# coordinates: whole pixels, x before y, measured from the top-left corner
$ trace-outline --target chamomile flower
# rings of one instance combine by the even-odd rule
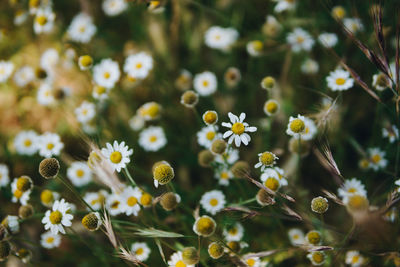
[[[60,59],[60,57],[59,53],[56,49],[52,48],[50,48],[45,51],[42,54],[40,58],[40,67],[46,71],[48,73],[52,73],[54,68],[58,63]]]
[[[297,118],[295,117],[290,116],[288,126],[286,132],[289,135],[297,138],[302,135],[305,131],[306,127],[305,122],[305,117],[299,114],[298,114]]]
[[[209,71],[206,71],[195,75],[194,78],[193,83],[194,89],[198,92],[200,96],[208,96],[214,93],[217,89],[217,79],[214,73],[213,73]]]
[[[161,105],[155,102],[147,102],[140,107],[137,112],[145,121],[149,121],[154,120],[159,118],[161,113],[162,108]]]
[[[318,62],[312,59],[309,58],[305,60],[301,66],[300,70],[305,74],[310,75],[315,74],[317,73],[319,69],[319,65]]]
[[[233,164],[237,161],[239,160],[239,151],[238,149],[230,148],[223,154],[221,155],[216,155],[215,160],[217,162],[223,164],[226,162],[229,164]]]
[[[5,227],[11,234],[15,234],[19,232],[20,228],[19,220],[18,216],[8,215],[1,221],[1,225]]]
[[[391,79],[385,74],[383,73],[373,74],[373,79],[372,84],[378,91],[382,91],[387,88],[391,88],[392,87],[392,83]]]
[[[75,114],[78,121],[83,124],[90,122],[95,116],[96,114],[96,108],[95,104],[85,101],[79,106],[79,107],[75,109]]]
[[[51,233],[55,235],[59,233],[59,232],[64,234],[66,233],[64,227],[70,227],[72,224],[73,215],[68,212],[71,208],[70,204],[64,201],[66,200],[62,199],[60,201],[58,200],[55,201],[51,210],[47,210],[44,217],[43,216],[42,222],[44,225],[45,230],[49,230],[50,228]]]
[[[206,148],[210,148],[213,141],[221,138],[222,136],[222,134],[217,132],[218,128],[211,125],[209,126],[203,127],[197,134],[197,140],[199,145],[204,147]]]
[[[233,88],[237,86],[241,80],[242,77],[239,69],[235,67],[229,67],[224,74],[224,80],[227,87],[232,89]]]
[[[61,151],[64,147],[64,145],[61,140],[59,135],[55,133],[46,132],[38,137],[38,141],[39,155],[43,157],[49,158],[53,156],[59,156]]]
[[[217,26],[211,26],[206,32],[204,37],[205,39],[205,43],[208,47],[221,50],[224,51],[229,51],[230,49],[236,41],[239,36],[239,34],[236,29],[232,28],[225,28]]]
[[[20,87],[24,87],[30,83],[35,79],[35,74],[33,68],[29,66],[23,66],[16,71],[13,77],[13,79],[16,85]]]
[[[15,178],[14,180],[11,184],[12,200],[13,203],[20,203],[23,205],[27,205],[30,198],[30,196],[31,190],[30,190],[23,192],[22,191],[18,189],[16,184],[17,180]]]
[[[226,228],[223,230],[223,234],[225,238],[228,242],[233,241],[239,241],[243,238],[244,232],[244,227],[239,223],[235,223],[234,225],[228,228]]]
[[[109,161],[111,166],[113,170],[120,172],[122,168],[125,168],[126,166],[130,161],[130,157],[133,153],[133,149],[129,149],[129,147],[125,145],[125,143],[123,140],[119,145],[117,141],[114,141],[113,145],[109,144],[111,143],[106,143],[106,148],[102,148],[101,151],[104,157]]]
[[[168,262],[168,266],[171,267],[195,267],[195,265],[188,265],[183,262],[182,252],[180,251],[179,251],[172,254],[169,261]]]
[[[270,99],[266,101],[264,105],[264,113],[269,116],[273,116],[279,112],[280,106],[279,102],[273,99]]]
[[[226,201],[225,200],[225,196],[221,191],[217,190],[211,190],[213,191],[206,192],[202,197],[200,201],[201,206],[208,212],[213,215],[215,215],[215,214],[223,209]]]
[[[266,187],[273,191],[277,191],[281,186],[286,186],[287,184],[287,180],[280,175],[279,174],[275,169],[271,168],[266,168],[262,174],[260,178],[264,185]]]
[[[337,70],[330,72],[329,76],[325,77],[329,88],[333,91],[342,91],[347,90],[353,87],[354,83],[354,79],[350,78],[350,73],[347,71],[341,69],[337,69]]]
[[[53,105],[56,101],[54,95],[54,90],[50,84],[46,82],[43,82],[39,87],[37,94],[37,100],[40,105],[47,106]]]
[[[106,207],[111,216],[115,216],[120,214],[124,212],[123,207],[123,202],[122,195],[114,192],[115,193],[110,194],[106,199]]]
[[[20,26],[21,25],[26,21],[29,16],[29,13],[24,11],[25,10],[19,9],[21,10],[17,10],[14,17],[14,23],[16,26]]]
[[[261,261],[259,257],[245,257],[247,258],[243,261],[245,262],[247,266],[252,267],[261,267],[262,265],[261,266]]]
[[[322,236],[320,232],[315,230],[312,230],[308,232],[305,237],[305,240],[307,244],[314,246],[321,244],[322,238]]]
[[[216,171],[214,176],[218,181],[219,184],[225,186],[229,185],[229,181],[235,177],[228,167],[224,166],[224,167]]]
[[[123,191],[121,195],[121,201],[122,199],[121,208],[123,213],[124,213],[128,216],[132,215],[137,216],[140,210],[139,202],[141,198],[142,194],[141,190],[137,187],[133,188],[134,187],[128,187],[123,190]]]
[[[317,132],[317,128],[313,120],[310,119],[306,117],[303,118],[305,126],[304,132],[300,134],[302,140],[307,141],[312,140],[316,134]],[[299,135],[293,137],[298,138],[299,138]]]
[[[192,84],[192,75],[188,70],[184,69],[182,69],[179,75],[175,81],[175,85],[179,90],[184,91],[188,90],[191,88]]]
[[[277,3],[274,8],[274,12],[279,13],[280,13],[287,10],[294,10],[296,6],[296,0],[273,0],[274,2],[278,2]]]
[[[383,128],[382,131],[382,135],[384,138],[388,138],[390,143],[392,143],[399,139],[399,132],[398,128],[394,125],[392,125],[388,128]]]
[[[93,87],[92,94],[93,98],[98,99],[96,100],[102,101],[106,99],[108,99],[109,95],[110,88],[109,88],[102,86],[98,85],[94,85]]]
[[[316,251],[312,252],[310,252],[307,256],[307,257],[311,262],[314,266],[319,266],[324,264],[325,263],[325,259],[326,257],[324,252]]]
[[[305,243],[305,237],[303,231],[297,228],[293,228],[288,231],[288,234],[291,244],[297,246],[304,245]]]
[[[343,21],[343,23],[346,29],[350,31],[351,33],[355,34],[359,32],[364,30],[364,27],[360,19],[358,18],[344,18]]]
[[[288,43],[291,47],[292,51],[296,52],[307,51],[311,51],[312,48],[315,42],[314,40],[309,33],[301,28],[296,28],[290,33],[289,33],[286,39]]]
[[[345,181],[341,187],[341,188],[338,189],[338,195],[343,198],[344,198],[349,195],[355,194],[365,196],[367,195],[367,190],[366,192],[364,185],[360,182],[362,181],[355,179],[357,178],[353,178],[349,180],[345,180]]]
[[[60,195],[56,192],[51,191],[51,190],[46,189],[42,191],[40,195],[40,200],[43,206],[50,208],[54,203],[54,201],[58,200],[60,197]]]
[[[67,177],[68,177],[74,186],[80,187],[88,184],[92,179],[92,173],[86,162],[81,162],[77,161],[72,163],[71,163],[70,167],[67,170]]]
[[[247,51],[250,56],[256,57],[262,55],[263,49],[264,51],[264,46],[263,42],[258,40],[254,40],[247,43],[246,48]]]
[[[249,132],[254,132],[258,129],[257,128],[253,126],[249,126],[248,123],[244,122],[245,117],[246,119],[246,115],[245,113],[241,113],[239,117],[238,117],[230,112],[229,111],[228,115],[230,119],[231,123],[229,123],[223,122],[221,126],[231,128],[223,134],[223,138],[228,138],[229,136],[228,143],[232,144],[233,140],[238,148],[242,142],[245,146],[246,145],[251,141],[251,137],[246,133]]]
[[[12,62],[1,60],[0,63],[0,83],[2,83],[6,82],[11,75],[14,69],[14,65]]]
[[[7,166],[7,165],[0,163],[0,187],[4,187],[8,185],[10,181],[9,174],[9,170]]]
[[[151,251],[147,244],[143,242],[134,242],[131,247],[131,251],[139,261],[146,261],[149,257]]]
[[[94,24],[92,18],[92,17],[85,13],[80,13],[74,17],[71,22],[67,30],[68,37],[73,41],[81,43],[89,43],[92,38],[95,34],[97,30],[97,28]]]
[[[212,110],[207,110],[209,111],[204,112],[202,118],[205,124],[208,125],[212,125],[216,124],[218,120],[218,116],[217,112]]]
[[[321,44],[322,45],[327,48],[331,48],[335,46],[337,44],[338,40],[338,38],[336,34],[334,33],[328,33],[324,32],[326,33],[322,33],[318,36],[318,40]]]
[[[118,63],[108,58],[109,59],[104,59],[98,64],[93,67],[93,78],[95,83],[106,88],[111,88],[115,86],[116,82],[118,82],[118,81],[120,77],[120,71]]]
[[[345,263],[351,266],[352,267],[358,267],[362,266],[365,262],[365,258],[358,252],[360,251],[351,250],[349,251],[347,251],[345,257]]]
[[[385,158],[386,153],[380,149],[378,148],[369,148],[367,152],[368,153],[370,162],[369,167],[375,171],[386,167],[388,162]]]
[[[142,131],[139,135],[139,139],[138,141],[140,146],[146,151],[157,151],[165,146],[167,142],[167,140],[165,136],[163,128],[158,126],[150,126]]]
[[[136,79],[145,79],[149,74],[153,67],[153,59],[148,53],[144,52],[138,52],[140,53],[133,54],[128,56],[125,61],[123,69],[125,73],[127,73],[130,77],[134,77]]]
[[[87,192],[83,197],[86,203],[88,203],[88,205],[90,205],[93,210],[100,210],[103,206],[108,195],[106,191],[102,190],[98,191],[100,192]]]
[[[138,115],[134,115],[129,121],[129,125],[132,130],[137,131],[141,130],[145,125],[145,121],[142,117]]]
[[[87,70],[91,68],[93,63],[93,60],[91,56],[89,55],[83,55],[78,58],[78,65],[81,71],[82,70]]]
[[[27,130],[29,131],[22,131],[17,134],[14,140],[14,146],[17,153],[21,155],[32,155],[36,153],[38,149],[38,136],[36,132],[31,130]]]
[[[55,248],[60,246],[61,242],[61,235],[55,234],[54,235],[51,231],[47,231],[41,235],[41,240],[40,242],[43,248],[50,249]]]
[[[274,153],[267,151],[266,152],[260,153],[258,154],[259,158],[259,162],[253,167],[258,168],[262,167],[261,168],[261,171],[265,171],[263,170],[268,167],[272,167],[276,162],[276,161],[278,158]]]
[[[54,26],[55,14],[50,7],[46,7],[44,8],[39,8],[36,13],[35,15],[33,27],[35,33],[37,34],[44,33],[48,33],[52,31]]]
[[[126,1],[124,0],[104,0],[102,4],[102,8],[104,12],[107,16],[115,16],[120,14],[128,8],[128,5]]]

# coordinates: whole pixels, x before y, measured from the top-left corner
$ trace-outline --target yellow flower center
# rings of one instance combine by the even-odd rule
[[[279,181],[276,179],[272,177],[270,177],[265,181],[264,185],[268,188],[274,191],[276,191],[278,189],[279,185]]]
[[[103,77],[106,79],[110,78],[110,76],[111,76],[109,72],[104,72]]]
[[[368,201],[364,196],[360,195],[353,195],[351,196],[350,196],[348,204],[350,208],[355,209],[364,209],[364,208],[368,207]]]
[[[381,160],[381,156],[378,154],[376,154],[372,156],[371,159],[373,163],[377,163]]]
[[[209,201],[210,205],[214,207],[218,204],[218,200],[214,198]]]
[[[337,78],[335,82],[336,82],[337,85],[343,85],[344,84],[346,80],[343,78]]]
[[[263,49],[263,44],[262,42],[257,40],[258,41],[253,41],[252,44],[253,48],[255,49],[253,50],[260,51]]]
[[[308,242],[311,244],[315,245],[319,243],[321,239],[321,237],[319,233],[314,231],[313,232],[309,232],[307,235]]]
[[[210,233],[214,227],[214,223],[213,222],[210,218],[206,217],[201,217],[197,222],[196,227],[199,233]]]
[[[84,33],[86,29],[84,26],[80,26],[82,27],[79,27],[79,31],[80,33]]]
[[[122,158],[122,154],[118,151],[115,151],[111,153],[110,156],[110,161],[115,164],[117,164],[121,162]]]
[[[145,194],[142,194],[140,201],[140,203],[144,206],[148,206],[150,205],[152,200],[152,196],[149,194],[147,193],[143,193]]]
[[[13,194],[17,199],[21,198],[23,193],[23,192],[17,189],[16,189]]]
[[[36,16],[36,21],[39,25],[44,26],[47,22],[48,21],[46,16],[42,15],[37,17]]]
[[[95,88],[95,92],[99,95],[101,95],[105,93],[106,92],[106,88],[102,86],[96,86]]]
[[[233,124],[232,129],[231,129],[234,134],[239,135],[243,134],[245,130],[244,124],[239,122],[237,122]]]
[[[53,243],[54,241],[54,237],[48,237],[46,240],[47,243]]]
[[[253,259],[248,259],[246,262],[248,266],[254,266],[255,262],[255,260]]]
[[[324,258],[324,255],[320,252],[315,252],[312,254],[312,258],[315,263],[319,263],[323,262]]]
[[[292,238],[295,240],[299,239],[299,235],[297,234],[295,234],[295,236],[294,234]]]
[[[353,264],[358,263],[360,256],[359,255],[355,255],[354,257],[353,255],[352,262]]]
[[[224,179],[229,179],[229,175],[228,172],[222,172],[220,176],[220,178],[226,180]]]
[[[157,137],[153,135],[154,136],[150,136],[149,141],[151,142],[155,142],[157,139]]]
[[[290,129],[295,133],[299,133],[303,132],[305,128],[305,124],[304,121],[298,118],[297,118],[293,120],[292,121],[290,124]]]
[[[137,70],[138,69],[142,68],[142,63],[137,63],[136,66]]]
[[[269,166],[267,165],[271,165],[273,164],[275,160],[275,155],[270,152],[264,152],[259,158],[260,162],[264,165]]]
[[[90,67],[88,66],[92,65],[93,61],[91,57],[88,55],[83,55],[85,56],[81,56],[80,59],[80,64],[85,67]]]
[[[30,139],[26,139],[24,142],[24,146],[26,147],[30,147],[32,145],[32,141]]]
[[[296,39],[297,43],[301,44],[302,43],[303,43],[305,39],[301,36],[298,36]]]
[[[208,87],[209,83],[207,80],[204,80],[202,83],[204,87]]]
[[[54,198],[53,193],[49,190],[45,189],[47,190],[43,190],[40,196],[41,201],[45,204],[49,204],[49,203],[53,202]]]
[[[209,140],[213,140],[216,134],[215,132],[211,131],[206,134],[206,138]]]
[[[138,248],[135,252],[136,255],[139,255],[143,254],[144,251],[143,248]]]
[[[59,211],[54,211],[52,212],[51,213],[49,219],[52,224],[57,224],[61,223],[62,219],[62,213]]]
[[[228,232],[230,233],[228,234],[235,235],[238,233],[238,229],[236,227],[234,227],[230,229],[229,230]]]
[[[78,169],[76,172],[76,176],[80,178],[84,176],[84,171],[82,169]]]
[[[111,208],[113,209],[117,209],[119,206],[120,202],[117,200],[115,201],[111,204]]]
[[[127,205],[131,207],[137,204],[138,202],[138,201],[136,197],[130,196],[132,197],[129,197],[127,201]]]
[[[269,113],[273,114],[277,112],[278,108],[278,106],[276,102],[274,101],[268,101],[265,106],[265,108]]]
[[[356,191],[356,189],[354,188],[349,188],[348,191],[350,193],[355,193]]]
[[[204,116],[204,120],[206,123],[211,124],[215,123],[216,119],[217,121],[217,117],[216,113],[212,112],[207,112]]]
[[[51,150],[52,149],[53,149],[55,145],[52,143],[48,143],[47,145],[47,149]]]
[[[179,260],[175,265],[175,267],[186,267],[186,264],[181,260]]]

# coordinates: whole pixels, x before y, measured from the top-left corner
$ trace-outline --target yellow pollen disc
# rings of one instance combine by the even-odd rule
[[[46,24],[47,22],[47,17],[42,15],[37,17],[36,18],[36,22],[40,25],[42,26]]]
[[[353,256],[352,261],[353,264],[358,263],[359,259],[359,256],[357,255],[355,256]]]
[[[238,231],[236,227],[231,228],[228,232],[230,233],[228,234],[235,235],[236,235]]]
[[[149,141],[151,142],[155,142],[157,139],[157,137],[155,136],[150,136]]]
[[[46,204],[47,204],[51,203],[54,199],[53,193],[49,190],[45,189],[47,190],[43,190],[40,196],[41,201]]]
[[[100,95],[104,94],[106,92],[106,88],[102,86],[96,86],[95,88],[95,92]]]
[[[266,187],[274,191],[276,191],[277,190],[279,186],[279,181],[274,178],[271,177],[267,179],[264,184]]]
[[[157,104],[153,104],[145,111],[145,115],[148,115],[153,118],[157,116],[159,112],[159,106]]]
[[[122,158],[122,154],[118,151],[115,151],[111,153],[110,156],[110,161],[115,164],[117,164],[121,162]]]
[[[17,199],[21,198],[23,193],[23,192],[17,189],[16,189],[13,194]]]
[[[273,101],[270,101],[266,103],[266,109],[268,112],[273,114],[274,113],[277,111],[278,107],[277,103]]]
[[[207,87],[209,84],[210,83],[206,80],[205,79],[202,83],[204,87]]]
[[[151,202],[152,198],[150,194],[146,193],[145,193],[143,194],[142,195],[140,201],[140,202],[143,206],[147,206],[151,204]]]
[[[206,134],[206,138],[209,140],[213,140],[216,134],[215,132],[211,131]]]
[[[24,142],[24,146],[26,147],[30,147],[32,145],[32,141],[28,139],[27,138]]]
[[[80,169],[79,168],[76,172],[76,176],[80,178],[84,176],[84,171]]]
[[[378,154],[376,154],[372,156],[371,159],[373,163],[377,163],[381,160],[381,156]]]
[[[253,259],[249,259],[246,261],[247,265],[252,266],[254,266],[255,262],[255,260]]]
[[[54,237],[48,237],[46,240],[47,243],[53,243],[54,241]]]
[[[234,123],[231,129],[234,134],[239,135],[243,134],[245,130],[244,124],[239,122],[235,122],[237,123]]]
[[[186,267],[186,264],[181,260],[179,260],[175,265],[175,267]]]
[[[116,209],[119,207],[120,202],[118,201],[116,201],[111,204],[111,208]]]
[[[321,253],[313,253],[312,257],[314,261],[314,262],[319,263],[321,263],[324,259],[323,254]]]
[[[62,219],[62,213],[59,211],[55,211],[51,212],[51,213],[49,217],[50,222],[53,224],[57,224],[61,223]]]
[[[305,128],[305,124],[304,121],[298,118],[294,119],[290,124],[290,129],[295,133],[299,133],[303,132]]]
[[[349,188],[348,191],[350,193],[355,193],[356,191],[356,189],[354,188]]]
[[[337,78],[335,82],[336,82],[337,85],[343,85],[344,84],[346,80],[343,78]]]
[[[296,40],[298,44],[299,43],[303,43],[305,39],[301,36],[298,36]]]
[[[264,154],[263,152],[259,159],[262,164],[265,165],[272,165],[274,163],[275,159],[274,155],[272,153],[268,152],[264,152]]]
[[[298,234],[294,234],[296,235],[293,235],[293,239],[295,239],[295,240],[299,239],[299,235]]]
[[[87,67],[91,65],[92,65],[93,61],[91,57],[88,55],[84,55],[86,56],[81,56],[80,59],[80,63],[82,66]]]
[[[47,149],[51,150],[52,149],[54,148],[54,144],[52,143],[48,143],[47,145]]]
[[[82,27],[79,27],[79,32],[84,33],[86,29],[84,26],[80,26]]]
[[[254,50],[259,51],[261,51],[263,48],[263,43],[260,41],[254,41],[253,40],[252,45],[254,49]]]
[[[143,248],[138,248],[135,252],[136,255],[139,255],[143,254],[144,251]]]
[[[217,115],[213,112],[207,112],[204,117],[204,121],[210,124],[214,123],[216,120],[217,119]]]
[[[98,203],[99,201],[99,199],[95,199],[90,202],[92,204],[90,205],[94,205]]]
[[[215,38],[216,40],[220,40],[221,38],[221,36],[220,35],[216,35]]]
[[[222,172],[220,177],[222,178],[220,179],[225,179],[223,180],[228,179],[229,179],[229,176],[227,172]]]
[[[131,207],[137,204],[138,202],[137,198],[132,196],[133,197],[129,197],[127,201],[127,205]]]
[[[211,199],[209,203],[210,203],[210,205],[214,207],[218,204],[218,200],[214,198],[212,199]]]
[[[143,63],[137,63],[136,65],[136,69],[141,69],[143,65],[141,64]]]
[[[109,76],[111,76],[109,72],[105,72],[103,75],[104,78],[107,79],[111,77]]]

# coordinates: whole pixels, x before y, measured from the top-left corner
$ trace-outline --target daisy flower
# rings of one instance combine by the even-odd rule
[[[56,200],[53,205],[52,210],[47,210],[44,217],[43,216],[42,222],[44,225],[45,230],[50,230],[52,234],[57,235],[59,232],[64,234],[66,233],[64,227],[70,227],[72,224],[73,215],[69,213],[71,207],[69,203],[68,203],[64,201],[66,200],[62,199],[60,201]]]
[[[259,257],[252,257],[248,258],[244,255],[246,258],[244,261],[247,265],[247,266],[252,267],[261,267],[262,265],[261,261]]]
[[[261,168],[261,171],[265,171],[263,170],[268,167],[272,167],[276,162],[276,161],[278,158],[274,153],[267,151],[266,152],[260,153],[258,154],[259,158],[259,162],[253,167],[258,168],[262,167]]]
[[[231,123],[222,122],[222,126],[224,127],[231,128],[223,134],[223,138],[228,138],[229,136],[228,143],[232,144],[233,140],[238,148],[242,142],[245,145],[249,145],[247,144],[251,141],[251,137],[245,132],[254,132],[258,129],[257,128],[252,126],[249,126],[248,123],[244,122],[245,117],[246,119],[246,115],[245,113],[241,113],[239,117],[238,117],[230,112],[229,111],[228,115],[230,119]]]
[[[349,251],[347,251],[345,257],[345,263],[351,266],[352,267],[359,267],[363,265],[365,261],[365,258],[358,252],[360,251],[351,250]]]
[[[277,3],[274,8],[274,12],[279,13],[280,13],[287,10],[294,10],[296,6],[296,0],[273,0],[274,2],[278,2]]]
[[[318,41],[326,48],[330,48],[334,47],[337,43],[338,42],[338,38],[336,34],[334,33],[321,33],[318,37]]]
[[[71,163],[70,167],[67,170],[67,176],[70,180],[74,186],[81,187],[88,184],[92,179],[92,173],[86,162],[81,162],[77,161],[72,163]]]
[[[351,33],[355,34],[359,32],[364,30],[364,27],[360,19],[358,18],[345,18],[344,20],[343,18],[343,23],[346,29],[350,31]]]
[[[47,231],[41,235],[41,240],[40,242],[43,248],[50,249],[55,248],[60,246],[61,242],[61,236],[57,234],[53,234],[51,231]]]
[[[301,136],[301,139],[307,141],[312,140],[316,134],[317,132],[317,128],[313,120],[310,119],[306,117],[303,118],[303,119],[305,126],[305,127],[304,131],[299,135],[293,137],[298,138]]]
[[[256,57],[262,55],[262,54],[264,47],[264,46],[263,42],[258,40],[254,40],[247,43],[246,48],[247,51],[250,56]]]
[[[97,28],[94,24],[92,18],[92,17],[85,13],[80,13],[74,17],[71,22],[67,30],[68,37],[73,41],[81,43],[89,43],[92,38],[95,34],[97,30]]]
[[[37,100],[39,104],[45,106],[49,106],[55,103],[56,101],[54,97],[54,91],[52,87],[49,83],[45,82],[39,86],[39,88],[37,94]]]
[[[139,261],[146,261],[149,257],[151,251],[147,244],[143,242],[134,242],[131,247],[131,251]]]
[[[17,153],[21,155],[32,155],[36,153],[38,149],[38,136],[36,132],[31,130],[27,130],[29,131],[22,131],[17,134],[14,140],[14,146],[16,150]]]
[[[290,33],[289,33],[286,39],[288,43],[291,47],[292,51],[296,52],[307,51],[311,51],[315,41],[314,40],[308,32],[300,28],[296,28]]]
[[[232,148],[228,148],[226,152],[224,154],[220,155],[216,155],[215,160],[217,162],[223,164],[226,162],[231,165],[235,163],[238,159],[239,161],[239,150],[237,149]]]
[[[367,152],[368,153],[370,162],[369,167],[375,171],[386,167],[388,162],[385,158],[386,153],[378,148],[369,148]]]
[[[16,71],[13,77],[13,79],[16,85],[20,87],[24,87],[33,81],[35,77],[35,74],[33,68],[29,66],[23,66]]]
[[[229,67],[224,74],[224,79],[225,83],[228,87],[229,88],[233,88],[236,86],[237,86],[241,79],[242,78],[241,73],[239,69],[235,67]]]
[[[0,187],[4,187],[8,185],[10,180],[9,175],[9,170],[7,166],[7,165],[0,163]]]
[[[234,225],[229,228],[225,228],[223,231],[223,234],[225,238],[228,242],[233,241],[240,241],[242,238],[244,234],[244,227],[239,223],[235,223]]]
[[[98,85],[94,85],[93,88],[92,94],[93,98],[94,98],[100,101],[107,99],[108,99],[108,95],[110,90],[110,88],[107,88],[103,86]]]
[[[213,73],[209,71],[206,71],[195,75],[194,78],[193,83],[194,89],[198,92],[200,96],[208,96],[214,93],[217,89],[217,79],[214,73]]]
[[[277,191],[281,186],[286,186],[287,184],[287,180],[280,175],[279,174],[276,170],[271,168],[266,168],[268,169],[265,169],[260,178],[264,185],[266,187],[273,191]]]
[[[183,262],[182,252],[180,251],[179,251],[172,254],[169,261],[168,262],[168,266],[171,267],[195,267],[195,265],[188,265]]]
[[[78,121],[83,124],[87,123],[90,121],[95,117],[96,113],[96,108],[95,104],[85,101],[79,106],[79,107],[75,109],[75,114]]]
[[[123,69],[130,77],[134,77],[136,79],[142,79],[146,78],[153,67],[153,59],[150,55],[145,52],[138,52],[140,53],[133,54],[127,57],[125,61]]]
[[[89,204],[93,210],[100,210],[103,206],[108,195],[106,191],[102,190],[98,191],[100,192],[88,192],[84,195],[83,199],[84,197],[85,202]]]
[[[305,125],[305,117],[299,114],[298,114],[297,118],[290,116],[288,126],[286,132],[288,135],[299,138],[301,135],[301,134],[305,133],[306,126]]]
[[[337,69],[337,70],[330,72],[329,76],[326,79],[328,86],[332,91],[342,91],[347,90],[353,87],[354,83],[354,79],[350,78],[350,73],[347,71],[341,69]]]
[[[221,138],[222,136],[222,134],[217,132],[218,128],[211,125],[209,126],[203,127],[197,134],[197,141],[199,145],[204,147],[206,148],[210,148],[213,141]]]
[[[16,26],[20,26],[21,25],[26,21],[29,16],[29,13],[24,11],[24,10],[19,9],[21,10],[17,10],[14,17],[14,21],[13,21]]]
[[[129,157],[133,154],[133,149],[129,149],[129,147],[125,145],[125,143],[123,140],[119,145],[117,141],[114,141],[113,145],[109,144],[111,143],[106,143],[106,148],[102,148],[101,151],[103,155],[111,164],[112,169],[118,171],[116,172],[120,172],[122,168],[126,168],[127,163],[131,162]]]
[[[145,125],[145,121],[142,117],[138,115],[134,115],[129,121],[129,125],[132,130],[137,131],[141,130]]]
[[[312,252],[310,252],[307,256],[307,257],[311,262],[314,266],[319,266],[324,264],[325,263],[325,259],[326,257],[324,252],[316,251]]]
[[[301,66],[300,69],[302,72],[303,73],[309,75],[315,74],[317,73],[319,69],[319,65],[318,62],[312,59],[309,58],[305,60]]]
[[[115,16],[120,14],[128,8],[128,5],[126,1],[124,0],[104,0],[102,4],[102,8],[104,12],[107,16]]]
[[[225,28],[217,26],[211,26],[206,32],[204,37],[205,39],[205,43],[208,47],[216,49],[223,51],[229,51],[230,49],[236,41],[239,36],[239,34],[236,29],[232,28]]]
[[[93,67],[93,78],[95,83],[106,88],[111,88],[115,86],[116,82],[118,82],[118,81],[120,77],[120,71],[118,63],[114,61],[111,59],[103,59],[101,62]]]
[[[388,138],[390,143],[392,143],[399,139],[399,132],[398,128],[394,125],[392,125],[388,128],[383,128],[382,131],[382,135],[384,138]]]
[[[266,101],[264,105],[264,113],[269,116],[272,116],[279,112],[280,107],[280,104],[275,100],[274,99],[270,99]]]
[[[49,158],[53,156],[59,156],[62,149],[63,149],[64,145],[61,141],[60,137],[59,135],[55,133],[45,132],[45,133],[39,136],[38,139],[38,143],[39,155],[43,157]]]
[[[338,189],[338,195],[343,198],[344,198],[349,195],[355,194],[365,196],[367,195],[367,191],[366,191],[364,186],[361,182],[361,181],[355,178],[353,178],[349,180],[345,180],[345,181],[341,187],[341,188]]]
[[[385,74],[383,73],[379,73],[374,75],[373,76],[373,80],[372,84],[378,91],[382,91],[387,88],[391,88],[392,87],[392,83],[391,79]]]
[[[229,180],[234,178],[234,176],[233,174],[227,166],[225,166],[219,170],[216,171],[214,176],[218,181],[219,184],[225,186],[229,185]]]
[[[179,90],[184,91],[191,89],[192,83],[192,73],[185,69],[182,69],[179,75],[175,81],[175,85]]]
[[[139,135],[139,139],[138,142],[141,147],[146,151],[157,151],[165,146],[167,142],[167,140],[165,136],[164,131],[162,127],[154,126],[150,126],[142,131]]]
[[[6,82],[11,75],[14,69],[14,64],[8,61],[1,60],[0,63],[0,83],[2,83]]]
[[[139,202],[141,198],[142,194],[141,190],[137,187],[133,188],[134,187],[128,187],[123,190],[123,191],[121,195],[121,199],[122,201],[121,206],[122,212],[126,214],[128,216],[132,215],[137,216],[140,209]]]
[[[288,231],[288,234],[291,244],[297,246],[306,244],[305,243],[305,237],[303,231],[297,228],[293,228]]]
[[[44,33],[48,33],[52,31],[53,29],[55,17],[56,17],[55,14],[50,7],[44,7],[46,8],[41,8],[37,10],[36,15],[34,19],[33,29],[36,34]]]
[[[7,229],[11,234],[15,234],[19,232],[20,229],[19,218],[18,216],[7,215],[3,220],[2,222],[1,220],[1,225],[5,226]]]
[[[206,192],[202,197],[200,201],[201,206],[208,212],[213,215],[215,215],[215,214],[223,209],[226,201],[225,200],[225,196],[221,191],[217,190],[211,190],[213,191]]]
[[[137,110],[137,112],[145,121],[149,121],[154,120],[159,118],[161,113],[162,108],[161,105],[155,102],[148,102],[144,104]]]
[[[106,200],[106,207],[111,216],[115,216],[120,214],[123,213],[123,204],[122,195],[120,194],[113,193],[109,195]]]
[[[57,192],[53,192],[50,190],[46,189],[42,191],[40,195],[40,200],[43,206],[50,208],[55,203],[53,202],[57,200],[61,197],[60,196]]]
[[[47,71],[45,72],[52,73],[54,68],[58,63],[60,59],[60,56],[57,50],[53,48],[50,48],[43,52],[40,58],[40,67]]]

